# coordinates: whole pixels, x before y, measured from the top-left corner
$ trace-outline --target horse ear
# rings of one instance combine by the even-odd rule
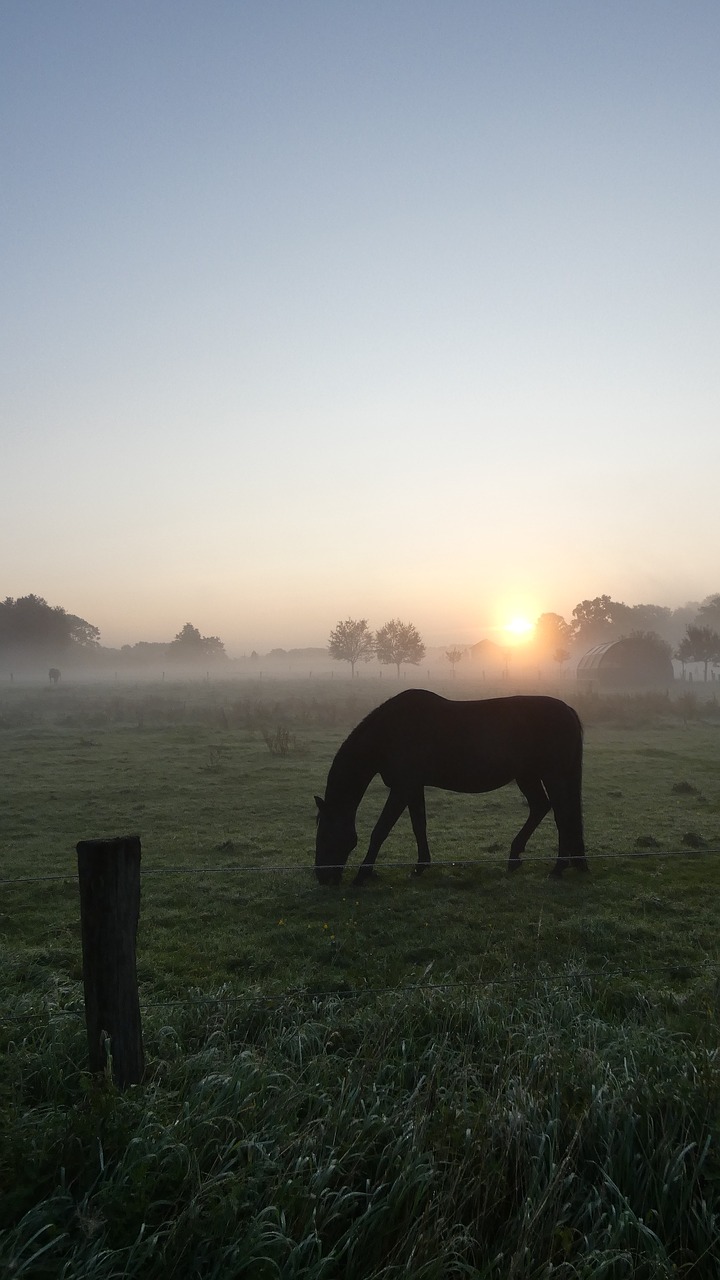
[[[319,796],[315,795],[314,799],[315,799],[316,804],[319,811],[322,811],[325,805],[325,801]]]

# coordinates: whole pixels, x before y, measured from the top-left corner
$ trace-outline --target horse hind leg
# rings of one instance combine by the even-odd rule
[[[551,804],[542,782],[539,778],[524,777],[516,779],[518,786],[528,803],[530,812],[525,823],[513,840],[511,844],[508,866],[509,871],[517,870],[522,864],[521,854],[525,851],[528,840],[550,810]]]
[[[419,875],[430,865],[431,860],[427,836],[427,825],[424,789],[421,788],[410,796],[408,804],[412,828],[416,841],[418,853],[418,860],[413,871],[413,875]]]
[[[569,866],[583,872],[588,870],[585,848],[583,828],[581,790],[581,780],[579,775],[551,781],[545,779],[545,784],[551,803],[558,833],[558,857],[549,875],[559,878]]]

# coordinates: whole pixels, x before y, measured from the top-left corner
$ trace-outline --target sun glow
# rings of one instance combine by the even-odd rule
[[[521,616],[517,616],[505,625],[504,629],[516,642],[520,642],[529,639],[534,629],[534,624],[527,617]]]

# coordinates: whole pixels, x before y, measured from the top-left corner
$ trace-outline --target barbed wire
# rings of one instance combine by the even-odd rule
[[[173,875],[234,874],[291,874],[297,872],[315,872],[314,863],[301,863],[206,866],[174,866],[166,867],[142,866],[142,877]],[[687,845],[682,848],[669,849],[641,848],[624,851],[607,851],[587,854],[589,863],[600,861],[645,858],[688,857],[695,855],[705,858],[720,855],[720,846]],[[462,869],[469,867],[487,865],[499,865],[507,855],[490,854],[480,857],[443,860],[434,859],[423,869],[444,868]],[[77,872],[73,871],[36,876],[6,877],[0,878],[0,885],[25,884],[49,882],[67,882],[77,880]],[[383,861],[379,864],[382,869],[406,869],[418,865],[410,860],[402,861]],[[552,860],[552,854],[544,858],[540,856],[523,857],[523,862],[540,865]],[[343,863],[340,869],[350,872],[360,870],[361,863],[348,865]],[[335,869],[329,865],[326,870]]]

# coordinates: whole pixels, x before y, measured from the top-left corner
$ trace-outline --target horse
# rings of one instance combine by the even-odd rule
[[[427,690],[407,689],[379,705],[357,725],[337,751],[328,774],[324,798],[316,795],[317,819],[315,874],[321,884],[339,884],[349,854],[358,845],[355,824],[357,809],[372,779],[379,773],[389,793],[354,881],[360,885],[373,875],[377,852],[407,807],[419,855],[413,874],[420,875],[430,864],[424,790],[428,786],[461,793],[481,793],[501,788],[514,780],[527,801],[530,815],[510,845],[508,871],[519,869],[528,839],[552,808],[558,834],[558,855],[550,874],[559,877],[569,865],[586,872],[581,796],[583,733],[578,713],[561,700],[544,696],[515,696],[469,701],[451,701]]]
[[[61,677],[61,673],[59,669],[55,668],[49,668],[49,678],[50,682],[56,685]]]

